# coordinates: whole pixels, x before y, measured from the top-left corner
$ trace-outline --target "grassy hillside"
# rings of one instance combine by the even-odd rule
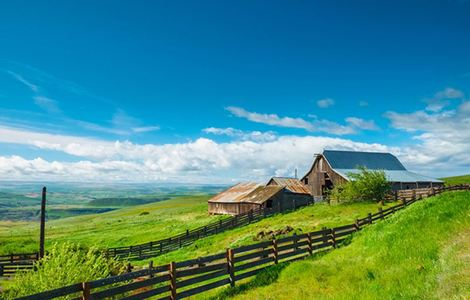
[[[207,215],[207,200],[210,196],[205,195],[195,196],[184,196],[169,200],[121,209],[104,213],[92,215],[86,215],[50,221],[46,222],[46,246],[50,245],[55,242],[71,241],[80,243],[85,246],[92,245],[102,248],[141,243],[166,237],[180,233],[187,229],[198,227],[221,218]],[[0,254],[38,251],[39,226],[38,222],[22,222],[0,221]]]
[[[231,296],[237,299],[466,299],[470,298],[470,257],[468,251],[470,247],[470,192],[455,192],[443,194],[415,204],[383,221],[366,228],[355,236],[350,244],[321,256],[293,263],[283,269],[279,267],[260,274],[252,283],[220,294],[217,298],[227,298]]]
[[[352,223],[356,218],[365,216],[370,212],[376,212],[378,208],[378,204],[371,202],[355,203],[337,205],[317,204],[292,212],[280,214],[267,218],[255,223],[202,239],[193,244],[183,248],[155,258],[153,260],[156,265],[164,264],[173,261],[179,261],[212,254],[220,252],[229,247],[235,247],[254,243],[272,238],[268,235],[263,238],[257,235],[260,233],[265,232],[282,230],[286,231],[286,227],[291,227],[293,230],[283,235],[291,235],[295,232],[299,233],[317,230],[325,226],[335,226]]]
[[[446,185],[451,185],[466,184],[470,184],[470,175],[460,175],[462,176],[457,176],[442,178],[440,179],[444,181]]]

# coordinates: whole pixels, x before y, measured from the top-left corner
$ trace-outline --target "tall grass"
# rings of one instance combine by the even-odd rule
[[[237,299],[470,299],[470,257],[467,252],[470,247],[470,192],[455,192],[440,195],[415,204],[383,221],[366,228],[355,236],[350,244],[326,254],[320,258],[313,258],[293,263],[279,272],[277,280],[268,286],[251,286],[251,290],[224,292],[216,298],[222,299],[233,296]]]
[[[72,284],[103,278],[124,272],[125,268],[125,263],[104,257],[103,254],[92,248],[87,250],[80,249],[78,246],[70,243],[64,243],[59,245],[55,244],[43,259],[35,263],[36,271],[19,272],[2,296],[6,299],[13,299],[17,297],[34,294],[48,290],[57,288]]]

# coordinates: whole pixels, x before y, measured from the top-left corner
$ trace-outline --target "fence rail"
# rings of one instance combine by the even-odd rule
[[[24,254],[12,254],[0,256],[0,277],[8,277],[12,276],[19,270],[23,270],[32,269],[34,262],[39,259],[39,253],[28,253]]]
[[[289,261],[301,259],[320,251],[335,248],[352,234],[358,231],[363,227],[382,219],[425,197],[413,197],[409,200],[404,199],[401,203],[386,209],[379,208],[376,213],[370,213],[364,218],[356,219],[354,223],[333,228],[325,228],[321,230],[299,235],[295,235],[231,249],[212,255],[155,267],[151,261],[148,267],[149,268],[121,275],[83,283],[71,285],[29,296],[18,298],[22,300],[51,299],[63,296],[70,296],[74,299],[103,299],[107,298],[120,299],[144,299],[149,298],[177,300],[185,298],[223,286],[233,286],[240,281],[254,276],[269,266]],[[442,189],[438,191],[463,189],[470,190],[470,185],[457,188]],[[431,191],[428,195],[435,195]]]
[[[155,257],[191,244],[201,238],[220,233],[224,231],[238,227],[247,225],[260,220],[264,218],[283,211],[273,208],[262,208],[258,209],[252,210],[242,214],[229,217],[192,230],[188,230],[184,233],[168,238],[136,245],[110,248],[106,250],[107,255],[112,257],[125,258],[129,260],[139,260],[152,257]],[[304,205],[297,205],[296,208],[303,207],[307,205],[313,204],[313,197],[312,200]]]

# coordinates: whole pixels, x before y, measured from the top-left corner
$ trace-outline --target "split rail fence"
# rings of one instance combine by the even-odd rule
[[[357,219],[353,224],[332,228],[325,228],[321,230],[299,235],[295,235],[231,249],[212,255],[155,267],[150,261],[148,268],[141,270],[103,279],[71,285],[29,296],[17,299],[22,300],[51,299],[66,296],[72,299],[144,299],[148,298],[177,300],[185,298],[224,286],[234,286],[238,282],[254,276],[268,267],[279,263],[301,259],[320,251],[335,248],[352,234],[358,231],[363,227],[386,217],[407,206],[428,196],[436,194],[445,190],[469,190],[470,186],[461,186],[457,188],[450,188],[436,189],[420,196],[413,195],[409,201],[405,197],[401,203],[386,209],[379,208],[378,212],[369,214],[361,219]]]

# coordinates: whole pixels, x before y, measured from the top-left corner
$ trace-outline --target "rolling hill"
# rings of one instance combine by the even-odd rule
[[[452,185],[465,184],[469,184],[470,182],[470,174],[468,175],[464,175],[456,176],[441,178],[445,183],[447,185]]]
[[[470,244],[470,191],[443,194],[415,204],[385,220],[368,227],[356,235],[350,244],[320,256],[293,263],[283,268],[272,268],[261,274],[251,282],[218,294],[213,298],[220,299],[232,298],[239,299],[354,299],[467,299],[470,295],[470,258],[468,251]]]

